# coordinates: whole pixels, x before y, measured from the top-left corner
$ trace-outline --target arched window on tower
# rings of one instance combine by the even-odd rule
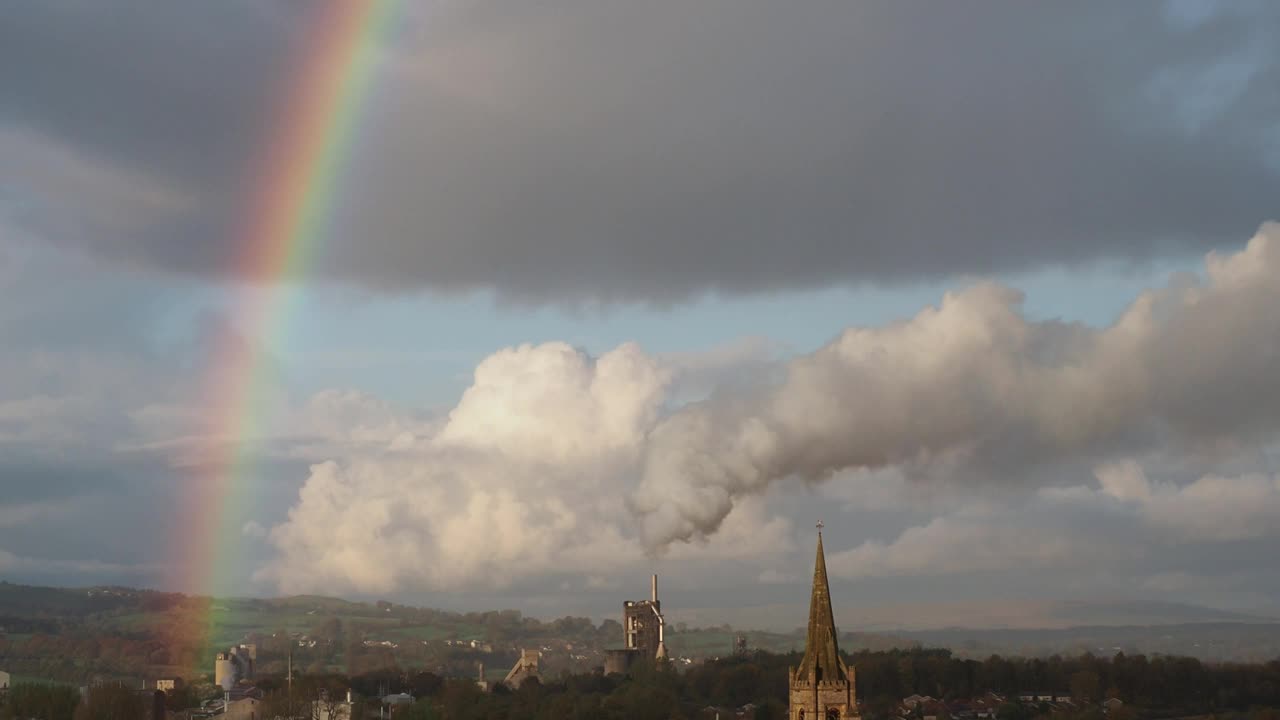
[[[827,709],[826,714],[826,720],[840,720],[840,712],[839,708],[832,707]]]
[[[806,713],[805,709],[801,708],[798,712],[797,720],[806,720]]]

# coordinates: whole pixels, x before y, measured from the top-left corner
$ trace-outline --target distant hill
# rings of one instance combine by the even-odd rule
[[[916,642],[925,647],[946,647],[963,656],[980,658],[993,654],[1022,656],[1075,655],[1087,652],[1101,656],[1111,656],[1117,653],[1179,655],[1214,661],[1264,661],[1280,658],[1280,623],[1217,622],[1146,625],[1085,626],[1057,629],[949,629],[901,632],[900,636]]]
[[[29,586],[0,581],[0,614],[30,617],[52,618],[70,616],[77,617],[134,605],[139,602],[142,592],[126,588],[106,587],[84,588],[62,588]]]
[[[283,668],[285,648],[293,647],[294,660],[309,669],[346,669],[391,663],[406,667],[436,667],[469,677],[478,661],[500,668],[526,647],[542,647],[550,665],[581,671],[600,663],[602,650],[620,643],[623,630],[615,617],[601,622],[573,616],[548,621],[526,617],[516,610],[457,612],[311,595],[270,598],[201,598],[121,587],[55,588],[0,583],[0,663],[16,671],[74,681],[107,672],[133,678],[185,668],[207,673],[216,648],[243,641],[259,643],[264,670]],[[1221,611],[1179,603],[1013,602],[980,604],[905,604],[889,608],[842,608],[836,612],[844,649],[851,651],[943,646],[962,656],[1137,653],[1189,655],[1207,660],[1265,660],[1280,657],[1280,623],[1266,616]],[[726,610],[668,608],[668,645],[674,655],[697,659],[731,654],[736,636],[746,635],[749,647],[782,653],[803,648],[805,607],[787,605]],[[207,626],[212,619],[213,636],[183,639],[182,629]]]
[[[1277,618],[1179,603],[1152,601],[1020,601],[1016,602],[907,604],[884,608],[849,608],[846,614],[851,625],[867,631],[886,630],[924,630],[942,628],[993,629],[1062,629],[1081,626],[1158,625],[1190,623],[1237,622],[1260,623],[1274,622]]]

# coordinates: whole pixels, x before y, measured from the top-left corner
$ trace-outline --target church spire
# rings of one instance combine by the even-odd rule
[[[805,653],[797,670],[797,677],[806,678],[812,676],[815,680],[832,682],[845,679],[847,669],[839,653],[822,541],[822,525],[819,521],[817,546]]]

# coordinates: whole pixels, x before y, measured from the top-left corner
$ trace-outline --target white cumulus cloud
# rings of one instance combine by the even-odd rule
[[[1235,476],[1206,475],[1182,485],[1171,482],[1152,482],[1138,461],[1127,460],[1099,466],[1095,472],[1099,488],[1075,487],[1041,492],[1048,498],[1068,502],[1089,503],[1132,513],[1144,527],[1157,531],[1164,537],[1180,541],[1221,542],[1262,538],[1280,534],[1280,475],[1252,473]]]

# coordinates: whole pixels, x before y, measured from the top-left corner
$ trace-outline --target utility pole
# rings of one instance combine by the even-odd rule
[[[287,658],[287,707],[290,720],[294,718],[292,699],[292,683],[293,679],[292,668],[292,638],[285,634],[289,642],[289,648]]]

